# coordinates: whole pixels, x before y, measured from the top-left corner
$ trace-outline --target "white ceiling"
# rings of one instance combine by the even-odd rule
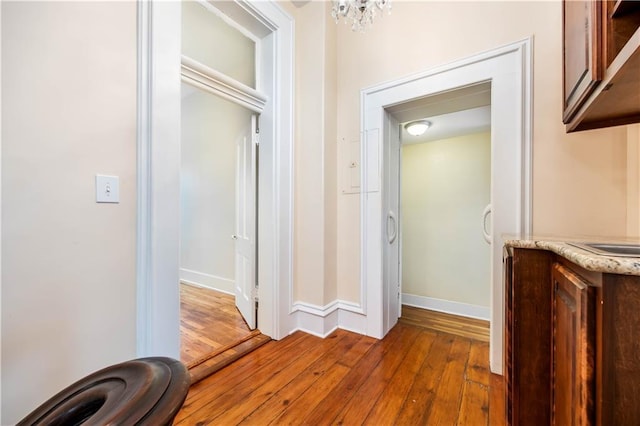
[[[491,107],[488,105],[480,107],[429,117],[423,117],[432,123],[430,128],[422,136],[412,136],[406,130],[403,123],[401,135],[401,140],[402,144],[413,144],[445,139],[469,134],[482,132],[490,130],[491,118]]]
[[[479,84],[441,93],[385,108],[402,124],[401,138],[402,144],[412,144],[450,138],[467,134],[476,133],[490,130],[491,118],[491,89],[490,82]],[[413,136],[408,134],[404,128],[404,124],[421,119],[426,119],[432,123],[431,127],[421,136]]]

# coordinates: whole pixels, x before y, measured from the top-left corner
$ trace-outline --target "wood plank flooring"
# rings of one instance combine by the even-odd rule
[[[383,339],[379,340],[338,329],[325,339],[297,332],[279,341],[272,341],[191,387],[187,400],[175,420],[176,425],[268,425],[292,424],[326,425],[333,424],[356,425],[502,425],[504,418],[504,409],[502,377],[490,375],[488,367],[488,343],[400,322]]]
[[[402,305],[402,316],[399,320],[404,323],[419,326],[438,331],[487,342],[489,342],[489,321],[458,316],[414,307],[405,305]]]
[[[268,336],[261,334],[259,330],[250,331],[244,320],[235,307],[235,300],[233,296],[212,290],[186,284],[181,284],[181,360],[189,370],[192,384],[210,375],[271,340]]]
[[[236,309],[234,296],[216,291],[187,284],[181,282],[180,287],[181,321],[181,361],[188,365],[193,362],[224,347],[239,341],[249,336],[251,332],[242,317]]]

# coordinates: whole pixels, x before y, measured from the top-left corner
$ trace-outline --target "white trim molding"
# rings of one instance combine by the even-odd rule
[[[149,250],[151,245],[149,239],[149,225],[146,220],[149,215],[150,202],[148,193],[150,168],[148,156],[150,149],[150,140],[151,78],[150,70],[151,62],[151,44],[150,40],[151,32],[151,4],[147,1],[138,1],[137,6],[137,156],[137,187],[136,262],[137,285],[136,302],[137,309],[136,326],[138,336],[136,342],[136,352],[140,357],[147,353],[150,346],[150,316],[147,301],[149,297]]]
[[[137,356],[150,356],[161,355],[179,358],[180,339],[179,328],[179,204],[174,200],[179,200],[180,156],[180,117],[180,74],[179,59],[180,55],[181,7],[179,2],[168,2],[141,0],[138,4],[138,96],[137,196]]]
[[[385,108],[459,88],[491,83],[491,194],[492,214],[490,219],[492,240],[491,254],[490,337],[490,365],[493,372],[501,374],[504,314],[504,303],[502,283],[502,250],[504,234],[530,233],[532,228],[531,183],[532,98],[532,76],[533,38],[523,40],[397,80],[361,90],[361,132],[362,136],[361,173],[361,302],[367,316],[367,335],[382,339],[398,318],[391,299],[397,294],[389,282],[385,282],[384,255],[388,249],[383,242],[383,203],[386,184],[383,180],[385,139],[390,120]]]
[[[460,316],[490,321],[490,311],[489,307],[458,302],[422,296],[404,293],[402,293],[402,304],[419,308],[431,310]]]
[[[264,110],[267,100],[266,95],[246,85],[187,56],[181,55],[181,69],[182,81],[208,92],[221,97],[249,109],[254,112],[260,114]]]
[[[363,309],[358,305],[351,302],[336,300],[324,306],[320,306],[298,301],[293,304],[292,313],[294,315],[296,327],[293,331],[299,330],[323,338],[327,337],[330,333],[339,328],[358,333],[365,334],[366,328],[366,320]]]
[[[235,296],[235,280],[184,268],[180,268],[180,282],[200,287],[207,288]]]
[[[2,330],[2,262],[2,178],[1,180],[2,172],[2,102],[1,83],[0,86],[0,330]],[[0,422],[2,418],[2,343],[2,337],[0,332]],[[1,37],[2,31],[2,7],[0,4],[0,83],[2,80],[2,47]]]

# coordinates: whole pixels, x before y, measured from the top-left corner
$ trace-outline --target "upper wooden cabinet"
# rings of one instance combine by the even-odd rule
[[[563,120],[568,132],[607,127],[640,122],[640,0],[621,0],[613,1],[591,0],[584,1],[566,0],[563,3]]]
[[[565,124],[574,117],[579,107],[583,105],[587,98],[594,90],[603,77],[601,38],[601,9],[594,1],[564,1],[563,8],[564,47],[563,51],[564,57],[563,65],[564,71],[563,93],[564,105],[563,120]]]

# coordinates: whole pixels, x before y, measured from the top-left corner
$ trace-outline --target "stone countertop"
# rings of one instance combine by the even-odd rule
[[[504,235],[504,242],[505,246],[509,247],[529,249],[539,249],[551,251],[588,270],[598,272],[640,276],[640,257],[625,257],[604,255],[596,254],[591,252],[569,244],[570,242],[577,243],[607,243],[640,244],[639,240],[609,239],[587,237],[583,238],[568,237],[528,236],[522,236]]]

